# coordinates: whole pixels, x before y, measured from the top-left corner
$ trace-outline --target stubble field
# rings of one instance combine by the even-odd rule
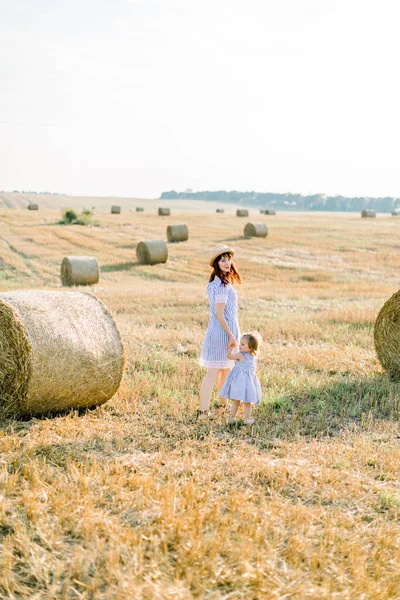
[[[400,256],[400,219],[381,215],[376,220],[361,219],[358,214],[280,214],[270,218],[251,210],[249,218],[236,218],[232,206],[220,216],[206,203],[196,211],[170,201],[171,217],[157,217],[154,202],[142,213],[123,211],[121,215],[95,213],[96,226],[58,226],[59,210],[29,211],[0,209],[0,289],[60,289],[59,268],[64,255],[96,255],[101,267],[101,280],[91,291],[108,306],[118,325],[126,348],[127,364],[122,386],[114,398],[97,409],[26,420],[9,420],[0,422],[0,599],[173,599],[352,600],[400,598],[400,491],[399,384],[389,382],[376,359],[373,344],[373,323],[382,304],[399,288]],[[194,418],[203,371],[198,365],[198,355],[209,317],[205,289],[209,273],[207,253],[220,242],[233,245],[244,284],[238,287],[240,329],[257,329],[264,338],[258,373],[263,389],[263,404],[255,410],[256,425],[230,428],[214,408],[211,420],[198,422]],[[189,226],[189,242],[170,245],[167,265],[138,266],[134,247],[141,239],[166,239],[166,226],[183,222]],[[265,239],[243,239],[246,222],[267,222],[270,235]]]

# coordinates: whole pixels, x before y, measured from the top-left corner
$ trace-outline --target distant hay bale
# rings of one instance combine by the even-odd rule
[[[120,214],[121,212],[121,207],[116,205],[113,205],[111,208],[111,214]]]
[[[144,208],[142,207],[136,207],[136,212],[143,212],[144,210]]]
[[[170,209],[168,208],[160,208],[162,207],[158,208],[158,215],[161,216],[170,216]]]
[[[29,209],[27,210],[39,210],[39,205],[36,203],[30,203],[27,208]]]
[[[371,209],[364,209],[363,211],[362,209],[361,216],[363,218],[375,218],[376,216],[376,211]]]
[[[265,209],[264,212],[264,214],[269,215],[276,215],[276,211],[272,209]]]
[[[98,283],[99,279],[99,268],[97,260],[95,257],[81,256],[69,256],[63,258],[61,265],[61,280],[63,286],[84,285],[90,285]]]
[[[189,237],[188,228],[186,224],[179,225],[173,225],[167,227],[167,237],[169,242],[178,242],[187,241]]]
[[[268,229],[266,225],[262,223],[261,224],[247,223],[244,229],[244,236],[247,237],[267,237],[268,233]]]
[[[397,208],[392,212],[392,216],[400,216],[400,208]]]
[[[246,209],[237,209],[236,214],[237,217],[245,217],[249,216],[249,211]]]
[[[216,211],[216,213],[223,213],[225,212],[224,209],[220,208],[217,208]]]
[[[105,307],[94,297],[87,293],[64,291],[17,291],[0,293],[0,409],[3,414],[17,416],[43,414],[68,409],[95,406],[105,402],[114,395],[120,385],[125,361],[123,347],[116,325]]]
[[[144,265],[153,265],[166,262],[168,258],[168,249],[165,240],[151,240],[149,241],[143,241],[137,244],[136,251],[137,257],[139,264]]]
[[[379,360],[382,366],[393,379],[400,379],[400,289],[383,305],[377,317],[374,328],[374,340],[376,352]]]

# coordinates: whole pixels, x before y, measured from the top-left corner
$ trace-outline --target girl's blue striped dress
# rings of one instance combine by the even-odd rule
[[[227,398],[233,400],[238,400],[247,403],[260,404],[262,395],[261,386],[259,380],[256,374],[256,358],[251,354],[247,352],[242,353],[245,360],[241,361],[237,360],[234,367],[230,372],[220,392],[221,397]]]
[[[210,311],[210,321],[202,347],[200,357],[200,365],[207,368],[216,369],[224,369],[231,368],[235,362],[227,358],[228,348],[228,336],[217,320],[215,309],[215,303],[225,303],[224,316],[226,321],[231,331],[237,342],[239,342],[240,336],[238,317],[238,310],[237,293],[231,284],[223,285],[220,278],[216,276],[214,280],[208,284],[207,289]]]

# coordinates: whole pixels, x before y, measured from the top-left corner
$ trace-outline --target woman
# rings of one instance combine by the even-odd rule
[[[214,385],[219,375],[218,387],[220,391],[229,372],[234,363],[227,358],[227,353],[237,346],[240,338],[237,309],[237,294],[233,287],[234,282],[241,283],[241,278],[232,259],[235,250],[225,245],[220,245],[213,249],[208,264],[213,268],[207,288],[207,292],[210,308],[210,321],[200,354],[200,365],[208,369],[200,389],[200,408],[197,412],[199,417],[208,416],[211,397]],[[227,399],[220,397],[219,408],[225,409],[227,405]]]

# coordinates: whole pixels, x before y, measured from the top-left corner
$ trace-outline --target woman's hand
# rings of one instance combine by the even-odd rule
[[[228,336],[228,351],[230,352],[235,348],[238,346],[237,342],[233,335],[232,334]]]

